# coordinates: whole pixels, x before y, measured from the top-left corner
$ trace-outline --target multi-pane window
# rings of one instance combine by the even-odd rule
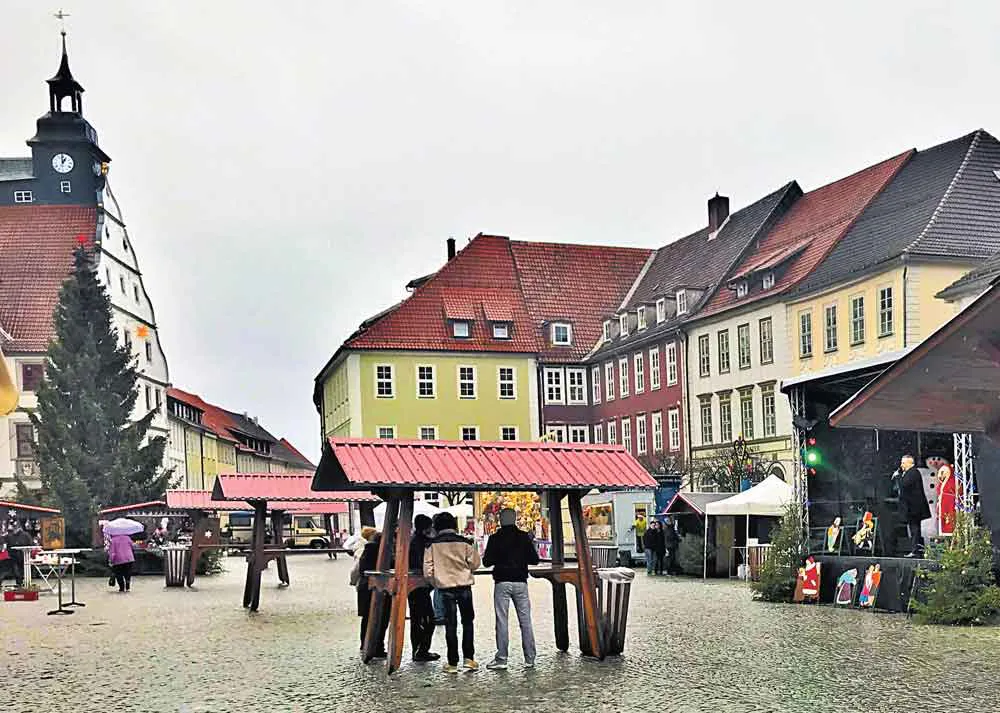
[[[476,398],[476,368],[473,366],[458,366],[459,397],[465,399],[472,399]]]
[[[719,366],[719,373],[721,374],[730,372],[730,353],[729,334],[728,330],[720,330],[718,334]]]
[[[629,371],[627,358],[623,357],[619,359],[619,393],[622,398],[629,396]]]
[[[702,377],[708,377],[710,374],[710,347],[708,335],[701,335],[698,340],[699,366],[699,375]]]
[[[710,396],[700,398],[700,408],[701,436],[702,444],[710,444],[713,442],[712,401]]]
[[[613,362],[605,362],[604,368],[605,370],[605,378],[604,382],[605,386],[605,396],[607,401],[611,401],[615,398],[614,379],[614,367]]]
[[[566,323],[556,323],[552,325],[551,332],[552,343],[555,345],[570,345],[572,341],[572,329],[570,324]]]
[[[769,364],[773,362],[773,334],[772,319],[768,317],[759,320],[760,359],[761,364]]]
[[[378,439],[391,439],[395,438],[395,426],[378,426]]]
[[[419,438],[422,440],[437,440],[437,426],[421,426],[419,429]]]
[[[500,429],[500,441],[517,441],[518,439],[517,426],[502,426]]]
[[[680,449],[680,414],[679,409],[670,409],[668,412],[668,443],[670,451],[676,451]]]
[[[20,459],[25,458],[33,458],[35,449],[34,431],[32,424],[18,424],[15,426],[16,446],[16,457]]]
[[[894,329],[893,310],[893,288],[890,286],[879,289],[879,336],[884,337],[892,334]]]
[[[613,420],[607,423],[607,432],[608,444],[617,444],[617,423]]]
[[[741,428],[743,438],[749,440],[754,438],[753,398],[752,389],[746,389],[739,392],[740,406]]]
[[[561,443],[566,441],[566,426],[551,426],[546,428],[546,435],[549,441]]]
[[[611,324],[610,320],[605,320],[603,323],[603,330],[602,334],[604,342],[610,341],[611,337]]]
[[[588,427],[584,425],[577,426],[569,426],[569,443],[588,443]]]
[[[568,403],[573,404],[586,404],[586,370],[573,368],[567,370],[568,394]]]
[[[466,441],[479,441],[479,426],[463,426],[461,429],[461,440]]]
[[[773,385],[761,386],[764,437],[770,437],[776,435],[776,430],[775,391]]]
[[[676,301],[677,315],[687,314],[688,309],[688,302],[686,290],[678,290],[676,294]]]
[[[748,292],[748,283],[746,280],[742,280],[737,283],[736,292],[737,298],[741,298],[747,296]]]
[[[620,336],[623,337],[627,336],[629,332],[628,326],[629,318],[627,313],[619,316],[619,326]]]
[[[510,324],[506,322],[496,322],[492,324],[493,336],[496,339],[510,339]]]
[[[604,436],[603,431],[603,424],[599,423],[594,425],[594,442],[598,444],[603,443]]]
[[[826,306],[824,310],[824,351],[829,353],[838,349],[837,327],[837,304]]]
[[[563,370],[560,368],[547,368],[544,370],[545,382],[545,398],[547,403],[562,403],[564,399],[563,394]]]
[[[678,379],[677,354],[676,343],[671,342],[665,346],[666,360],[666,380],[668,385],[673,385],[677,383]]]
[[[660,355],[659,346],[649,349],[650,380],[650,386],[651,390],[658,390],[661,386]]]
[[[621,420],[622,442],[623,445],[628,452],[632,452],[631,423],[631,417],[626,417]]]
[[[655,454],[663,451],[663,433],[662,412],[655,412],[651,415],[652,425],[652,449]]]
[[[634,366],[634,381],[635,393],[638,394],[645,392],[645,376],[644,359],[642,351],[634,354],[633,358]]]
[[[732,415],[732,406],[731,397],[728,393],[724,395],[720,395],[720,441],[723,443],[729,443],[733,441]]]
[[[15,203],[31,203],[33,200],[33,196],[32,191],[25,190],[13,191],[13,198]]]
[[[29,392],[34,392],[38,390],[44,374],[44,368],[42,364],[32,363],[24,363],[20,365],[21,369],[21,385],[22,391]]]
[[[597,366],[593,366],[591,370],[592,403],[596,404],[601,402],[601,391],[600,368]]]
[[[770,272],[765,273],[762,279],[762,288],[766,290],[774,287],[775,281],[775,275],[773,271],[768,271]]]
[[[864,296],[856,296],[851,299],[851,345],[857,345],[862,344],[865,340],[865,314]]]
[[[394,369],[392,365],[386,364],[381,364],[376,366],[376,394],[377,398],[394,398]]]
[[[646,320],[645,307],[640,305],[637,309],[637,329],[642,330],[646,329],[647,325]]]
[[[645,414],[640,414],[636,416],[636,430],[637,452],[640,456],[646,454],[648,445],[647,440],[647,424]]]
[[[666,318],[666,310],[665,299],[662,298],[657,300],[656,305],[656,319],[657,323],[662,323]]]
[[[468,320],[458,320],[453,322],[452,328],[453,330],[453,336],[457,338],[469,338],[471,333],[471,326]]]
[[[746,369],[751,367],[751,355],[750,328],[749,324],[743,324],[738,326],[738,347],[739,369]]]
[[[799,344],[800,358],[811,357],[813,352],[811,312],[804,312],[799,315]]]
[[[500,399],[512,399],[516,398],[516,392],[515,371],[514,367],[498,367],[498,395]]]
[[[419,398],[434,398],[436,394],[435,369],[434,365],[417,365],[417,394]]]

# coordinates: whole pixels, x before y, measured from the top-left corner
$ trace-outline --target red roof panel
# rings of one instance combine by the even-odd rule
[[[458,488],[474,490],[601,489],[654,488],[657,482],[634,458],[620,446],[522,442],[481,442],[330,438],[312,485],[322,491],[347,488],[378,488],[399,487],[416,490],[443,488]]]
[[[243,503],[231,501],[213,500],[211,491],[203,490],[179,490],[167,490],[166,495],[166,504],[169,509],[184,510],[226,511],[251,509],[247,503]]]
[[[58,515],[62,513],[59,509],[30,505],[9,501],[0,500],[0,509],[13,509],[17,510]]]
[[[100,510],[99,514],[103,516],[119,514],[131,511],[144,510],[148,509],[153,510],[163,509],[167,507],[167,502],[160,500],[156,501],[150,501],[139,503],[108,508]]]
[[[297,501],[304,503],[321,502],[378,502],[379,498],[369,493],[355,491],[347,492],[315,492],[311,490],[312,474],[240,474],[219,475],[212,493],[212,500],[236,500],[241,501],[266,500],[271,503]]]

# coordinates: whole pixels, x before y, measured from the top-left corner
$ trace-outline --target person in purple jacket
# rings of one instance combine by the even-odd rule
[[[132,539],[127,535],[115,535],[110,538],[108,553],[113,573],[120,592],[128,592],[130,588],[133,563],[135,559],[132,547]]]

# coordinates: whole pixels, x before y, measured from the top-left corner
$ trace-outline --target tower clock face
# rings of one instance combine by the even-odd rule
[[[53,169],[57,172],[63,174],[70,172],[74,166],[74,162],[72,157],[65,153],[60,153],[53,156],[52,161]]]

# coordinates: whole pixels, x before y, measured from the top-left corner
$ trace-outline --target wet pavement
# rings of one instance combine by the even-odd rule
[[[260,613],[249,614],[241,608],[242,561],[230,558],[225,575],[199,579],[197,592],[164,588],[162,578],[139,578],[125,596],[106,587],[106,580],[84,579],[77,596],[88,605],[69,617],[45,616],[56,600],[45,595],[39,603],[0,603],[5,711],[214,711],[530,711],[636,710],[737,712],[752,711],[990,711],[1000,709],[1000,630],[921,627],[898,615],[752,602],[746,586],[736,583],[636,576],[625,657],[600,664],[579,657],[574,626],[570,654],[558,654],[552,638],[551,600],[546,582],[532,582],[539,667],[523,670],[512,620],[511,670],[446,676],[436,664],[410,664],[407,644],[402,671],[389,679],[382,664],[364,667],[358,659],[358,628],[353,591],[348,585],[349,562],[308,555],[290,560],[291,588],[278,590],[273,569],[266,573]],[[481,578],[476,588],[478,658],[483,665],[494,654],[490,581]],[[443,629],[439,628],[434,649],[444,653]]]

